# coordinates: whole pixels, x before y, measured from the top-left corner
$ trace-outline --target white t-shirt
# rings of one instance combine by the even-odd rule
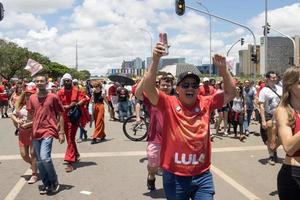
[[[259,96],[259,101],[260,103],[264,103],[265,112],[269,114],[273,115],[280,101],[280,99],[278,96],[278,95],[282,96],[282,87],[275,85],[275,88],[272,88],[274,91],[273,92],[269,87],[265,87],[260,91]],[[275,91],[276,91],[276,93],[274,92]]]
[[[232,108],[235,112],[239,113],[243,112],[244,108],[244,103],[242,97],[236,97],[233,99],[233,103]]]

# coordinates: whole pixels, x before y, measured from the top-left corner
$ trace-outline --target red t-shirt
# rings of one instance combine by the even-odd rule
[[[200,85],[199,91],[199,95],[203,96],[214,95],[212,94],[216,93],[216,91],[214,87],[209,85],[210,86],[206,86],[202,85],[201,87]]]
[[[159,144],[160,144],[162,139],[161,137],[163,129],[163,115],[161,111],[156,107],[152,106],[152,105],[149,100],[145,95],[143,95],[144,99],[143,102],[146,107],[147,111],[149,112],[150,118],[150,122],[147,135],[148,136],[147,138],[148,142]]]
[[[109,87],[108,92],[108,101],[111,101],[111,96],[116,96],[117,94],[117,88],[113,85]]]
[[[28,111],[33,113],[33,139],[37,139],[49,137],[53,137],[58,138],[58,122],[57,117],[59,113],[64,111],[63,107],[56,94],[50,93],[49,92],[45,98],[38,98],[37,94],[35,94],[31,95],[28,104],[25,106]]]
[[[211,161],[211,147],[209,123],[210,114],[214,109],[221,108],[224,103],[224,94],[219,92],[211,96],[198,96],[198,97],[194,105],[189,107],[185,106],[174,96],[168,96],[162,92],[160,92],[157,108],[162,111],[164,122],[162,136],[161,161],[161,167],[166,170],[177,175],[184,176],[194,176],[202,173],[209,169]]]
[[[63,88],[57,92],[58,97],[62,104],[63,105],[69,105],[73,102],[78,102],[85,98],[83,94],[79,91],[77,87],[72,87],[72,89],[70,90],[66,90]],[[68,116],[67,115],[70,109],[65,109],[64,114],[64,118],[65,122],[68,121],[70,121]]]
[[[0,86],[0,101],[8,101],[8,95],[7,95],[5,90],[5,86],[1,85]]]

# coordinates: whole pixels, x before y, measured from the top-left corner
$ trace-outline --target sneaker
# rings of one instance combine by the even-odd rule
[[[106,135],[105,135],[99,140],[101,141],[105,141],[106,139]]]
[[[247,131],[249,130],[245,131],[245,134],[248,138],[249,136],[249,131]]]
[[[95,138],[93,139],[92,139],[91,143],[92,145],[97,143],[97,139]]]
[[[36,175],[32,175],[31,177],[27,182],[28,184],[32,184],[36,182],[37,182],[38,178]]]
[[[274,156],[270,156],[268,162],[270,165],[275,165],[275,160]]]
[[[57,182],[55,182],[55,183],[51,185],[48,191],[49,193],[53,194],[58,193],[60,188],[60,184]]]
[[[76,141],[77,143],[81,143],[82,141],[81,137],[80,139],[79,137]]]
[[[226,130],[224,133],[224,136],[228,136],[228,132]]]
[[[68,173],[73,171],[74,169],[72,165],[71,164],[67,164],[67,167],[65,169],[66,172]]]
[[[152,191],[153,190],[155,190],[155,179],[151,180],[147,178],[147,185],[148,189]]]
[[[7,113],[4,114],[6,118],[10,118],[9,117]]]
[[[47,187],[44,185],[39,185],[39,192],[42,196],[43,195],[48,193],[48,187]]]

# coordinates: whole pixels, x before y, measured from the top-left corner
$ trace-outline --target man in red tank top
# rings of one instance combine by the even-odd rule
[[[215,109],[220,108],[235,97],[235,88],[230,74],[226,67],[226,62],[224,57],[217,55],[214,56],[213,61],[224,81],[224,93],[218,93],[208,96],[198,96],[200,79],[197,75],[191,72],[185,72],[179,75],[176,87],[177,96],[169,96],[156,89],[155,84],[158,63],[165,50],[165,48],[162,43],[157,43],[153,53],[153,59],[148,72],[145,76],[144,91],[153,105],[163,112],[163,117],[164,121],[162,134],[161,153],[161,166],[163,170],[163,186],[167,199],[188,199],[192,197],[196,199],[212,199],[214,194],[214,189],[212,175],[209,170],[211,161],[211,147],[209,122],[210,114]]]

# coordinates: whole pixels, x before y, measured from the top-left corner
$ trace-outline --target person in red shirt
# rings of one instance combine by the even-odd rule
[[[218,55],[213,56],[213,61],[224,81],[224,93],[216,93],[210,96],[198,96],[198,91],[200,80],[198,76],[191,72],[185,72],[179,75],[176,87],[177,96],[169,96],[156,89],[156,83],[155,83],[158,64],[160,59],[165,51],[163,44],[160,41],[156,46],[153,53],[153,59],[149,69],[144,78],[145,80],[143,89],[152,105],[157,107],[163,114],[164,123],[163,125],[161,149],[161,167],[163,170],[163,185],[166,197],[170,200],[179,199],[213,199],[214,189],[212,175],[209,170],[211,162],[211,147],[209,121],[210,114],[214,109],[221,108],[226,103],[235,97],[235,88],[232,82],[232,78],[226,67],[226,62],[225,57]]]
[[[147,139],[148,143],[147,148],[147,153],[148,163],[147,167],[148,171],[147,182],[147,186],[149,190],[155,190],[155,180],[156,180],[155,176],[158,172],[160,163],[161,139],[163,123],[164,125],[163,115],[161,111],[157,109],[157,107],[152,106],[146,95],[143,94],[143,90],[144,78],[138,85],[135,94],[139,100],[142,100],[150,116],[150,120],[148,129],[147,134]],[[159,85],[158,89],[168,95],[171,95],[172,90],[173,86],[174,78],[172,75],[164,75],[159,78]]]
[[[74,123],[71,122],[69,117],[68,116],[69,110],[75,106],[79,106],[83,104],[85,100],[78,88],[72,85],[72,77],[70,74],[66,73],[62,78],[63,84],[63,88],[59,90],[57,94],[64,108],[64,125],[67,143],[67,147],[64,160],[68,163],[65,169],[66,172],[71,172],[75,169],[73,164],[78,161],[80,156],[76,143],[76,133],[79,126],[79,124],[80,120]]]
[[[214,87],[210,85],[210,81],[209,78],[205,77],[203,79],[203,84],[204,85],[200,86],[199,91],[199,95],[202,96],[207,96],[212,95],[216,93],[216,91]]]
[[[60,187],[57,176],[51,157],[53,138],[57,138],[61,144],[65,141],[64,134],[63,107],[56,94],[48,93],[46,89],[47,79],[45,76],[38,76],[35,78],[35,82],[38,89],[37,93],[30,96],[29,101],[26,107],[29,117],[33,115],[32,122],[32,143],[34,148],[38,166],[40,178],[42,179],[43,185],[39,189],[40,194],[44,194],[48,193],[52,194],[58,192]]]
[[[8,89],[8,81],[4,79],[3,81],[2,79],[2,85],[0,85],[0,111],[3,119],[4,118],[8,118],[8,113],[7,115],[8,107],[9,98]]]
[[[115,121],[116,120],[115,115],[115,107],[117,107],[117,85],[115,82],[113,85],[109,87],[108,92],[108,96],[107,101],[108,99],[108,105],[110,109],[109,108],[110,118],[109,120],[112,121]]]

